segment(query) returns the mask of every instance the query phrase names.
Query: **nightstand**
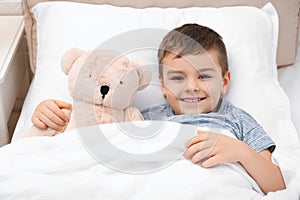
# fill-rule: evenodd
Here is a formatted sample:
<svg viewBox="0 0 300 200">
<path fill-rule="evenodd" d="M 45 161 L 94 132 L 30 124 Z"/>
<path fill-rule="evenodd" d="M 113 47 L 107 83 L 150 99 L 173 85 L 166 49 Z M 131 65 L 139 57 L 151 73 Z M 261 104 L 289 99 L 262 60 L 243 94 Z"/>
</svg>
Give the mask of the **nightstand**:
<svg viewBox="0 0 300 200">
<path fill-rule="evenodd" d="M 24 84 L 27 74 L 28 61 L 26 57 L 26 43 L 24 35 L 24 27 L 23 16 L 0 16 L 0 80 L 0 146 L 9 143 L 10 137 L 8 130 L 7 124 L 15 102 L 18 95 L 20 89 Z"/>
</svg>

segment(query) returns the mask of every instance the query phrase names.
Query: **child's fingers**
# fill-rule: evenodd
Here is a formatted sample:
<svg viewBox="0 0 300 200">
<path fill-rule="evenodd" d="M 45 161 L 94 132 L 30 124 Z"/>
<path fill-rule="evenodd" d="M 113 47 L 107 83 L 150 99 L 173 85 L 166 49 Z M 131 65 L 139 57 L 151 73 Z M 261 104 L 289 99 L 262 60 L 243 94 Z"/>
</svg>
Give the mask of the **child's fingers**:
<svg viewBox="0 0 300 200">
<path fill-rule="evenodd" d="M 200 151 L 202 151 L 206 149 L 211 148 L 211 144 L 210 146 L 209 142 L 205 141 L 201 141 L 203 142 L 199 142 L 192 145 L 188 148 L 186 150 L 183 155 L 185 158 L 189 158 L 192 157 L 192 156 Z"/>
<path fill-rule="evenodd" d="M 196 163 L 204 159 L 205 158 L 209 157 L 210 152 L 211 152 L 209 148 L 207 149 L 205 149 L 196 153 L 197 154 L 193 155 L 192 160 L 193 163 Z"/>
<path fill-rule="evenodd" d="M 54 100 L 54 101 L 59 108 L 71 109 L 72 108 L 72 104 L 62 101 L 58 100 Z"/>
<path fill-rule="evenodd" d="M 52 122 L 54 122 L 60 125 L 64 125 L 65 124 L 61 124 L 66 122 L 69 121 L 69 116 L 66 115 L 57 104 L 53 103 L 49 103 L 47 107 L 50 111 L 50 114 L 47 110 L 47 109 L 44 110 L 44 114 L 47 116 L 50 116 L 48 117 L 54 121 Z M 46 113 L 47 112 L 49 113 Z"/>
<path fill-rule="evenodd" d="M 52 122 L 48 117 L 43 114 L 40 114 L 39 118 L 40 120 L 41 121 L 48 126 L 48 127 L 53 129 L 59 131 L 63 128 L 62 127 Z"/>
<path fill-rule="evenodd" d="M 59 115 L 66 115 L 61 111 L 60 112 L 55 110 L 56 111 L 51 110 L 48 108 L 46 109 L 40 114 L 43 115 L 49 119 L 50 121 L 59 126 L 63 126 L 67 123 L 61 118 L 64 117 Z M 62 114 L 60 113 L 62 112 Z"/>
<path fill-rule="evenodd" d="M 36 117 L 32 117 L 32 121 L 34 125 L 35 126 L 41 129 L 45 129 L 44 130 L 48 128 L 49 127 L 42 122 Z"/>
<path fill-rule="evenodd" d="M 211 157 L 204 161 L 201 165 L 202 167 L 207 168 L 212 167 L 221 163 L 221 156 L 217 154 L 218 155 L 215 155 Z"/>
<path fill-rule="evenodd" d="M 189 141 L 186 146 L 186 148 L 188 148 L 192 145 L 194 144 L 208 139 L 207 134 L 198 134 L 190 140 Z"/>
</svg>

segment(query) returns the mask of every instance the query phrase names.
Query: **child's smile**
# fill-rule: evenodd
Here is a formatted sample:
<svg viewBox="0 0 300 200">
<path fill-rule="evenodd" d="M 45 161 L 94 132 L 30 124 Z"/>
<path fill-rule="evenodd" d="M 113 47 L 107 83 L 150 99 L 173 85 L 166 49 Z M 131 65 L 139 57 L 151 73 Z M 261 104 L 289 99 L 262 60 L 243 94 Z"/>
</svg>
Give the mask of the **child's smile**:
<svg viewBox="0 0 300 200">
<path fill-rule="evenodd" d="M 187 97 L 183 98 L 180 98 L 179 100 L 184 102 L 187 103 L 200 103 L 198 102 L 202 101 L 206 99 L 206 97 Z"/>
</svg>

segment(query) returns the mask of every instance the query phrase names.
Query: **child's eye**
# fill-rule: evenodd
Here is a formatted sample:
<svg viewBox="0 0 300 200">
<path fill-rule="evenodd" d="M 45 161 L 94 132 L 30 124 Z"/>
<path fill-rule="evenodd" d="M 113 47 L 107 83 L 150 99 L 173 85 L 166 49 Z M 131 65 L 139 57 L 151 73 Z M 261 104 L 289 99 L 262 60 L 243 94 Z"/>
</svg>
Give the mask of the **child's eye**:
<svg viewBox="0 0 300 200">
<path fill-rule="evenodd" d="M 199 76 L 199 79 L 208 79 L 212 77 L 206 74 L 203 74 Z"/>
<path fill-rule="evenodd" d="M 184 80 L 184 77 L 182 76 L 175 76 L 171 77 L 171 80 Z"/>
</svg>

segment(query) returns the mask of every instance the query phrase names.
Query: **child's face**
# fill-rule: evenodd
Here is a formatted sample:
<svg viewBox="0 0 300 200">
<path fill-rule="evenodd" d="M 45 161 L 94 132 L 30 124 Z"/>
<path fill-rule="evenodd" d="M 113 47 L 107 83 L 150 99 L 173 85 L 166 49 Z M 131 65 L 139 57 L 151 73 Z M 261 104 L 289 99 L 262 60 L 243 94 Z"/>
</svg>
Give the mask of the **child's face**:
<svg viewBox="0 0 300 200">
<path fill-rule="evenodd" d="M 176 114 L 186 114 L 207 113 L 215 110 L 218 104 L 221 95 L 226 93 L 228 89 L 230 80 L 230 71 L 227 72 L 223 78 L 221 68 L 218 63 L 217 52 L 212 50 L 202 54 L 192 55 L 187 55 L 177 59 L 174 54 L 170 54 L 165 57 L 163 61 L 163 78 L 160 77 L 161 87 L 163 94 L 175 113 Z"/>
</svg>

